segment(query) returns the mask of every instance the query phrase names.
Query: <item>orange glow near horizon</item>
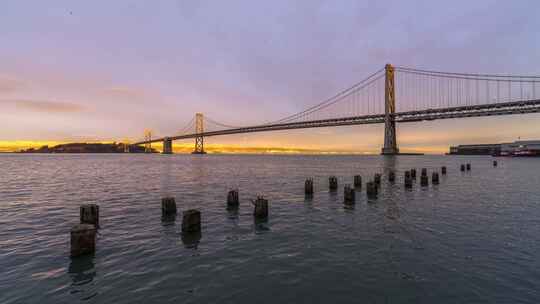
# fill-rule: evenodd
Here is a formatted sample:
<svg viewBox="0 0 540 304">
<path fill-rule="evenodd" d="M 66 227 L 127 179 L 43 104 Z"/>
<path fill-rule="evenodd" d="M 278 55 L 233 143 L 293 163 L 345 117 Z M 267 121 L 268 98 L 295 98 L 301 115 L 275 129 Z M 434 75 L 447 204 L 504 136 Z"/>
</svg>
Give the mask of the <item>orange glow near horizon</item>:
<svg viewBox="0 0 540 304">
<path fill-rule="evenodd" d="M 209 153 L 231 153 L 274 154 L 274 153 L 281 154 L 378 154 L 380 149 L 364 149 L 360 150 L 350 149 L 338 149 L 324 148 L 304 147 L 276 146 L 260 144 L 250 145 L 209 144 L 207 142 L 204 149 Z M 75 141 L 42 141 L 20 140 L 12 141 L 0 141 L 0 152 L 16 152 L 27 149 L 34 148 L 39 148 L 43 146 L 47 146 L 51 147 L 62 144 L 72 143 Z M 401 152 L 418 152 L 432 154 L 441 154 L 448 151 L 448 147 L 441 146 L 439 147 L 428 147 L 402 148 Z M 186 143 L 173 143 L 173 151 L 176 153 L 191 153 L 193 149 L 193 143 L 184 142 Z M 112 140 L 106 141 L 79 141 L 77 142 L 96 143 L 112 143 Z M 151 146 L 160 152 L 162 149 L 162 144 L 156 143 Z"/>
</svg>

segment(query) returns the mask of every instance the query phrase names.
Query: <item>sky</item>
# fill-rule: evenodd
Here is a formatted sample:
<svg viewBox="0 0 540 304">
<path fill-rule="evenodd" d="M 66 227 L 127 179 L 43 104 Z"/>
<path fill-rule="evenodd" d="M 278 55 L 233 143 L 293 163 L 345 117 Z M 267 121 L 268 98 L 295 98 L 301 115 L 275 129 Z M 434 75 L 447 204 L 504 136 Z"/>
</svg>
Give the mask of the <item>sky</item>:
<svg viewBox="0 0 540 304">
<path fill-rule="evenodd" d="M 248 125 L 274 120 L 298 112 L 331 96 L 388 64 L 453 72 L 540 75 L 540 20 L 537 16 L 540 6 L 539 1 L 301 1 L 280 0 L 270 1 L 165 1 L 45 1 L 3 0 L 0 8 L 0 150 L 48 142 L 141 140 L 146 128 L 161 136 L 176 134 L 198 111 L 215 120 L 233 125 Z M 445 153 L 450 145 L 510 141 L 518 139 L 540 139 L 540 114 L 530 114 L 504 117 L 457 119 L 403 124 L 398 126 L 398 143 L 402 151 Z M 383 142 L 383 125 L 357 126 L 281 131 L 207 138 L 206 145 L 245 147 L 271 147 L 333 151 L 379 152 Z M 193 145 L 191 139 L 177 145 Z"/>
</svg>

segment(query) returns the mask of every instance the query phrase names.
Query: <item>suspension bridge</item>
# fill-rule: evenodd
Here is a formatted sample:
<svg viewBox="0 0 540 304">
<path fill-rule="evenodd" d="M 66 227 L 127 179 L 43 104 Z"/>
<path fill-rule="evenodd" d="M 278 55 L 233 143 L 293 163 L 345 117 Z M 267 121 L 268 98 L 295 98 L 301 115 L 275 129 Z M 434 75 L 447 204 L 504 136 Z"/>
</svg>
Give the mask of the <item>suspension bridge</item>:
<svg viewBox="0 0 540 304">
<path fill-rule="evenodd" d="M 332 97 L 302 111 L 275 121 L 249 126 L 234 126 L 216 121 L 199 113 L 183 128 L 176 134 L 171 136 L 152 138 L 151 132 L 146 134 L 144 139 L 132 145 L 145 145 L 146 150 L 151 151 L 151 143 L 163 142 L 163 154 L 172 154 L 172 140 L 195 139 L 194 154 L 204 154 L 204 137 L 256 132 L 382 123 L 385 125 L 384 142 L 381 154 L 386 155 L 399 154 L 395 124 L 428 120 L 535 113 L 540 112 L 540 76 L 495 75 L 487 74 L 455 73 L 392 66 L 388 65 L 359 82 Z"/>
</svg>

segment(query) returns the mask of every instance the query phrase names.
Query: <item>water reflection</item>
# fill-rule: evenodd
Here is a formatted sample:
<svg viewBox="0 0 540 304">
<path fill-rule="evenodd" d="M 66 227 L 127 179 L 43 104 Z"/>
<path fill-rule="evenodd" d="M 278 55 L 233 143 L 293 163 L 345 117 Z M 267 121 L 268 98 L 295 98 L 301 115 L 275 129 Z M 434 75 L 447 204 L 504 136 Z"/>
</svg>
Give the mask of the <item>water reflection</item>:
<svg viewBox="0 0 540 304">
<path fill-rule="evenodd" d="M 92 289 L 94 279 L 96 275 L 94 260 L 94 255 L 86 255 L 70 259 L 70 264 L 68 269 L 68 273 L 72 280 L 71 289 L 70 293 L 75 294 L 81 293 L 81 299 L 86 300 L 91 298 L 97 295 L 97 291 Z"/>
<path fill-rule="evenodd" d="M 239 217 L 239 208 L 237 207 L 227 207 L 227 218 L 236 225 L 238 223 Z"/>
<path fill-rule="evenodd" d="M 197 249 L 199 244 L 202 237 L 202 233 L 199 231 L 195 231 L 197 232 L 182 232 L 181 236 L 182 242 L 183 243 L 185 248 L 190 249 Z"/>
<path fill-rule="evenodd" d="M 68 272 L 72 280 L 73 285 L 77 286 L 78 285 L 82 285 L 90 283 L 92 281 L 96 274 L 94 267 L 94 255 L 86 255 L 78 257 L 71 259 L 69 267 Z"/>
<path fill-rule="evenodd" d="M 170 226 L 175 224 L 176 219 L 176 215 L 174 214 L 170 214 L 168 215 L 162 215 L 161 220 L 162 226 Z"/>
<path fill-rule="evenodd" d="M 268 225 L 268 218 L 260 218 L 254 217 L 254 228 L 256 233 L 269 231 L 270 229 Z"/>
</svg>

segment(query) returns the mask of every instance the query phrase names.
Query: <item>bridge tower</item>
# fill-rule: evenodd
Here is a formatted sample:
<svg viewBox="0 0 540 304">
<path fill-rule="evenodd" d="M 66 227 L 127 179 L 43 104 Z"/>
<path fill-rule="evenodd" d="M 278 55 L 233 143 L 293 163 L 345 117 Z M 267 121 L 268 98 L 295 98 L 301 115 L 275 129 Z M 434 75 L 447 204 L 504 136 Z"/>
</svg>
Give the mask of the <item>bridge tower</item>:
<svg viewBox="0 0 540 304">
<path fill-rule="evenodd" d="M 152 134 L 151 130 L 145 130 L 145 142 L 146 140 L 145 147 L 145 153 L 151 153 L 152 151 L 151 142 L 152 138 Z"/>
<path fill-rule="evenodd" d="M 192 154 L 207 154 L 204 150 L 204 140 L 202 134 L 201 136 L 197 136 L 195 139 L 195 148 Z M 195 132 L 196 134 L 200 134 L 204 133 L 203 117 L 203 113 L 196 113 L 195 122 Z"/>
<path fill-rule="evenodd" d="M 172 145 L 172 139 L 169 137 L 165 137 L 163 140 L 163 149 L 162 154 L 173 154 Z"/>
<path fill-rule="evenodd" d="M 399 150 L 397 146 L 396 134 L 395 121 L 395 97 L 394 74 L 394 67 L 390 64 L 386 64 L 385 69 L 385 129 L 384 144 L 381 154 L 386 155 L 391 155 L 398 154 Z"/>
</svg>

